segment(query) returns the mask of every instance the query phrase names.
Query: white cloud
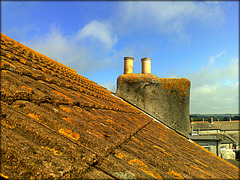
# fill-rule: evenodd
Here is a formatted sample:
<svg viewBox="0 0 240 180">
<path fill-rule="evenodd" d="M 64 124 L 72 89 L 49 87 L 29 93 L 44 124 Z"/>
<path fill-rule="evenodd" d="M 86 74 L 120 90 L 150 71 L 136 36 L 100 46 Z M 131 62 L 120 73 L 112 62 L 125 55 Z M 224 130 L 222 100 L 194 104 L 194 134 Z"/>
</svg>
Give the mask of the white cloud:
<svg viewBox="0 0 240 180">
<path fill-rule="evenodd" d="M 110 91 L 115 93 L 116 91 L 116 84 L 112 82 L 106 82 L 100 85 L 106 88 Z"/>
<path fill-rule="evenodd" d="M 95 45 L 90 43 L 86 45 L 86 44 L 82 42 L 84 40 L 75 40 L 78 35 L 77 33 L 69 36 L 64 36 L 61 32 L 55 25 L 51 25 L 50 32 L 45 35 L 41 35 L 41 37 L 36 37 L 31 41 L 26 43 L 26 45 L 49 57 L 58 61 L 76 70 L 80 74 L 97 70 L 111 67 L 113 65 L 108 56 L 109 51 L 102 51 L 102 49 L 96 49 Z M 101 57 L 97 55 L 102 54 Z"/>
<path fill-rule="evenodd" d="M 207 65 L 199 71 L 189 75 L 184 76 L 190 80 L 192 85 L 191 88 L 191 93 L 190 100 L 191 100 L 190 107 L 191 113 L 239 113 L 239 95 L 238 62 L 238 58 L 231 59 L 226 61 L 227 65 L 224 67 L 216 67 L 218 61 L 223 61 L 220 59 L 225 59 L 222 56 L 224 51 L 215 56 L 211 56 Z"/>
<path fill-rule="evenodd" d="M 188 40 L 190 36 L 186 33 L 187 27 L 192 22 L 211 25 L 213 23 L 215 27 L 217 23 L 221 24 L 224 20 L 223 11 L 218 3 L 191 2 L 163 2 L 153 1 L 149 2 L 141 1 L 139 2 L 121 2 L 120 5 L 119 12 L 121 12 L 120 19 L 121 19 L 118 27 L 121 31 L 125 32 L 135 32 L 139 30 L 141 31 L 145 29 L 146 31 L 150 30 L 168 33 L 173 33 L 179 38 L 184 40 Z M 115 21 L 117 25 L 119 21 Z"/>
<path fill-rule="evenodd" d="M 103 45 L 103 49 L 104 47 L 108 49 L 109 49 L 113 47 L 117 42 L 118 40 L 116 35 L 113 35 L 112 28 L 110 24 L 106 22 L 101 22 L 94 20 L 88 24 L 83 27 L 78 33 L 78 37 L 80 40 L 88 38 L 95 40 Z"/>
</svg>

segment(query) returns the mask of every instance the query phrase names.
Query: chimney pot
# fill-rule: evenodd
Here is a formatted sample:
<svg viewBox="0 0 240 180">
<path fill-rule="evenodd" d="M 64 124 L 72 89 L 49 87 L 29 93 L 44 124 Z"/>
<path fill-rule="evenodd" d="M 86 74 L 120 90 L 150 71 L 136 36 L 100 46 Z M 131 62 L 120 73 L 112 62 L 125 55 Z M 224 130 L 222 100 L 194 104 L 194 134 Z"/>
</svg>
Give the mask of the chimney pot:
<svg viewBox="0 0 240 180">
<path fill-rule="evenodd" d="M 210 121 L 210 123 L 213 124 L 213 118 L 211 116 Z"/>
<path fill-rule="evenodd" d="M 133 62 L 134 58 L 132 57 L 124 57 L 124 74 L 129 74 L 133 73 Z"/>
<path fill-rule="evenodd" d="M 147 74 L 151 74 L 151 58 L 146 57 L 141 59 L 142 63 L 142 73 Z"/>
<path fill-rule="evenodd" d="M 190 118 L 190 121 L 192 125 L 193 123 L 193 118 Z"/>
</svg>

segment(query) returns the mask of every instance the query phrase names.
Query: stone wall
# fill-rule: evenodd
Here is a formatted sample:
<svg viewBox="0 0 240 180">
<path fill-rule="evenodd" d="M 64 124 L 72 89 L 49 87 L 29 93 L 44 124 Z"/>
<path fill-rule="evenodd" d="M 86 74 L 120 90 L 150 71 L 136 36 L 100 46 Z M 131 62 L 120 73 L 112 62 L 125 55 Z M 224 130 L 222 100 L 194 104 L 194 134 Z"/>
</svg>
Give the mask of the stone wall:
<svg viewBox="0 0 240 180">
<path fill-rule="evenodd" d="M 190 82 L 188 79 L 182 78 L 159 78 L 151 74 L 144 74 L 140 73 L 138 74 L 124 74 L 119 76 L 117 82 L 117 90 L 116 94 L 121 97 L 145 111 L 157 119 L 181 133 L 188 136 L 189 132 L 189 104 Z"/>
</svg>

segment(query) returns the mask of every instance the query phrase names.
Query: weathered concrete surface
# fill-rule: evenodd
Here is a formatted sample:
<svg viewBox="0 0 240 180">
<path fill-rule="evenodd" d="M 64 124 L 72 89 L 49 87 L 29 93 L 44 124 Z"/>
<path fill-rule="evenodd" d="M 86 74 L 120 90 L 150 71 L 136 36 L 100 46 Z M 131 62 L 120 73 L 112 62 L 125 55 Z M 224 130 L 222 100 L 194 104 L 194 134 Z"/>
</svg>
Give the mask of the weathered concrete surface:
<svg viewBox="0 0 240 180">
<path fill-rule="evenodd" d="M 151 74 L 135 74 L 125 75 L 119 75 L 117 82 L 117 90 L 116 94 L 122 97 L 137 106 L 141 109 L 145 111 L 174 129 L 187 136 L 188 136 L 189 132 L 189 104 L 190 84 L 190 80 L 183 78 L 159 78 Z"/>
</svg>

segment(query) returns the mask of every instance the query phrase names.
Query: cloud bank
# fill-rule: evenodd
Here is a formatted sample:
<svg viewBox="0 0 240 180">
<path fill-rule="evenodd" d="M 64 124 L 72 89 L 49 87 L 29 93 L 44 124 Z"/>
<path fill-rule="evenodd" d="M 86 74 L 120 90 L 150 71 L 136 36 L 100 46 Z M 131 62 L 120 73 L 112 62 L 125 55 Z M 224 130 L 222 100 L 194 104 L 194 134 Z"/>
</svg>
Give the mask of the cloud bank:
<svg viewBox="0 0 240 180">
<path fill-rule="evenodd" d="M 191 87 L 190 106 L 191 106 L 190 111 L 192 113 L 239 113 L 239 77 L 238 79 L 239 71 L 238 58 L 234 58 L 229 60 L 225 60 L 226 66 L 222 67 L 217 67 L 218 61 L 223 53 L 218 54 L 218 55 L 210 57 L 207 65 L 195 73 L 186 75 L 186 77 L 190 80 L 192 85 Z"/>
<path fill-rule="evenodd" d="M 113 65 L 108 56 L 112 49 L 112 48 L 117 41 L 117 37 L 113 35 L 112 31 L 107 25 L 97 21 L 92 21 L 74 34 L 70 35 L 63 35 L 60 30 L 55 24 L 51 24 L 50 31 L 48 34 L 37 36 L 32 40 L 25 43 L 30 47 L 37 50 L 53 59 L 54 59 L 71 67 L 78 71 L 78 73 L 84 73 L 98 70 L 99 69 L 109 68 Z M 89 42 L 88 38 L 93 38 Z M 106 47 L 100 49 L 99 47 Z"/>
<path fill-rule="evenodd" d="M 79 31 L 77 36 L 78 36 L 80 40 L 90 38 L 91 40 L 95 40 L 95 42 L 100 43 L 101 43 L 102 47 L 107 49 L 111 49 L 116 44 L 118 40 L 116 35 L 113 35 L 112 28 L 110 24 L 106 22 L 101 22 L 94 20 L 92 21 L 86 25 L 80 30 Z"/>
<path fill-rule="evenodd" d="M 224 21 L 223 9 L 221 7 L 218 3 L 191 2 L 174 2 L 170 1 L 166 2 L 154 1 L 147 2 L 143 1 L 137 2 L 133 2 L 121 2 L 120 5 L 119 10 L 121 14 L 119 18 L 121 23 L 118 27 L 122 31 L 126 33 L 133 32 L 141 30 L 153 31 L 157 31 L 160 33 L 171 33 L 171 37 L 173 35 L 177 36 L 177 40 L 185 40 L 190 38 L 187 32 L 187 26 L 194 22 L 207 25 L 211 25 L 214 21 L 214 27 L 218 24 L 222 24 Z"/>
</svg>

